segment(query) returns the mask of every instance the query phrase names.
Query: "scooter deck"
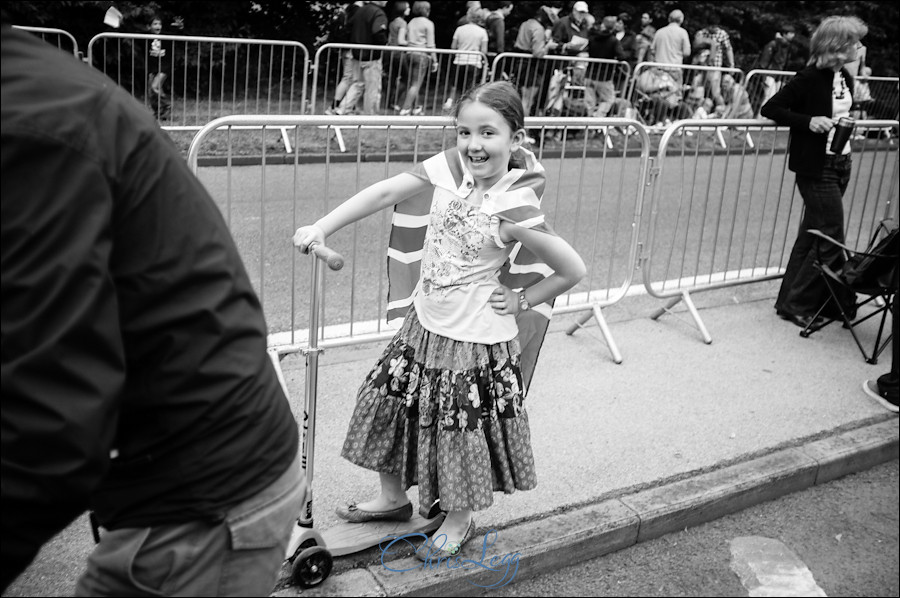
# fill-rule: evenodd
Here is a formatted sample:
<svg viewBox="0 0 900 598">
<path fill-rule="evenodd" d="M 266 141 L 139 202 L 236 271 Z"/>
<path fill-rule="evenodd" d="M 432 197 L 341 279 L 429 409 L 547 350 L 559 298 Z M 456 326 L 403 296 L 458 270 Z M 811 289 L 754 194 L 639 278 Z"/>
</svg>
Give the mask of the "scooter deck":
<svg viewBox="0 0 900 598">
<path fill-rule="evenodd" d="M 376 521 L 361 523 L 351 523 L 347 522 L 338 524 L 321 532 L 326 547 L 333 556 L 340 556 L 360 551 L 380 544 L 383 540 L 408 534 L 420 533 L 429 534 L 437 529 L 443 521 L 445 513 L 440 513 L 430 519 L 426 519 L 416 512 L 409 521 Z"/>
</svg>

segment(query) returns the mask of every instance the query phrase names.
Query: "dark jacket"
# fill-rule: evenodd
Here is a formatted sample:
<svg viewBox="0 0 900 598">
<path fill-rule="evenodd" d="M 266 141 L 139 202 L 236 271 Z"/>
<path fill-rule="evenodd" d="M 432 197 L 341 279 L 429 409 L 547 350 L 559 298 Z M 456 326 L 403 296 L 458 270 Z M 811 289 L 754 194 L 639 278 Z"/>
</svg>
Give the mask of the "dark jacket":
<svg viewBox="0 0 900 598">
<path fill-rule="evenodd" d="M 791 135 L 789 145 L 789 169 L 800 175 L 816 177 L 820 176 L 825 162 L 827 133 L 814 133 L 809 130 L 809 124 L 813 116 L 822 116 L 833 117 L 832 92 L 834 71 L 830 69 L 819 69 L 814 66 L 809 66 L 799 72 L 761 108 L 761 115 L 791 129 Z M 852 95 L 855 81 L 843 67 L 841 71 Z"/>
<path fill-rule="evenodd" d="M 353 13 L 348 22 L 350 43 L 365 45 L 386 45 L 388 40 L 388 20 L 385 12 L 376 4 L 367 2 Z M 383 52 L 368 50 L 360 51 L 353 48 L 352 52 L 354 58 L 364 61 L 380 60 Z"/>
<path fill-rule="evenodd" d="M 109 78 L 34 36 L 2 25 L 2 193 L 0 197 L 2 240 L 0 385 L 2 392 L 2 556 L 4 584 L 31 560 L 42 544 L 90 507 L 106 528 L 138 527 L 203 520 L 220 522 L 227 510 L 268 486 L 286 470 L 298 452 L 298 429 L 266 352 L 266 328 L 261 307 L 218 206 L 147 110 Z"/>
<path fill-rule="evenodd" d="M 636 60 L 638 45 L 637 37 L 631 30 L 626 30 L 625 34 L 621 40 L 619 40 L 623 53 L 623 60 L 629 62 L 629 64 L 634 65 Z"/>
<path fill-rule="evenodd" d="M 504 16 L 495 11 L 488 14 L 485 24 L 485 28 L 489 34 L 488 54 L 494 54 L 505 52 L 505 20 Z"/>
<path fill-rule="evenodd" d="M 581 24 L 576 23 L 572 15 L 568 15 L 559 19 L 554 25 L 552 30 L 551 38 L 559 44 L 556 50 L 557 53 L 563 54 L 576 55 L 579 51 L 573 48 L 568 48 L 564 51 L 563 46 L 572 40 L 575 35 L 585 38 L 587 38 L 589 32 L 588 23 L 586 18 L 582 20 Z"/>
<path fill-rule="evenodd" d="M 791 56 L 792 43 L 783 37 L 778 36 L 765 45 L 759 57 L 756 68 L 764 70 L 785 70 L 788 62 Z"/>
<path fill-rule="evenodd" d="M 615 33 L 600 27 L 595 27 L 590 30 L 589 36 L 588 55 L 592 58 L 610 59 L 620 61 L 625 60 L 625 54 L 620 41 L 616 38 Z"/>
</svg>

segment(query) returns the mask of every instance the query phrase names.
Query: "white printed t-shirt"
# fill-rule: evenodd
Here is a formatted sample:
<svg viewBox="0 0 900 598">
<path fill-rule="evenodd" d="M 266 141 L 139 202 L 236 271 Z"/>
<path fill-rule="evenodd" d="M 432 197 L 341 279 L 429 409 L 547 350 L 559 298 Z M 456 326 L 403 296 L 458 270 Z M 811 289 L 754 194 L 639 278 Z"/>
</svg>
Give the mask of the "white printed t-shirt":
<svg viewBox="0 0 900 598">
<path fill-rule="evenodd" d="M 499 285 L 500 268 L 508 258 L 513 244 L 503 244 L 499 234 L 499 217 L 490 213 L 492 194 L 501 194 L 513 178 L 509 173 L 481 196 L 474 190 L 474 179 L 465 166 L 462 183 L 457 187 L 445 164 L 444 153 L 418 164 L 411 173 L 435 184 L 423 250 L 420 277 L 414 296 L 414 304 L 420 322 L 427 330 L 455 340 L 488 344 L 509 341 L 516 337 L 518 330 L 514 316 L 497 314 L 489 304 L 489 296 Z M 461 163 L 458 152 L 452 152 Z"/>
<path fill-rule="evenodd" d="M 431 223 L 435 192 L 439 187 L 449 203 L 451 195 L 461 201 L 469 197 L 474 182 L 456 148 L 450 148 L 416 165 L 409 173 L 431 183 L 431 188 L 394 206 L 388 252 L 388 287 L 387 320 L 390 324 L 403 318 L 414 303 L 420 284 L 425 241 Z M 533 153 L 520 147 L 513 155 L 517 167 L 510 170 L 488 193 L 488 198 L 481 197 L 480 212 L 534 231 L 556 236 L 540 209 L 546 181 L 545 172 Z M 552 302 L 538 304 L 515 316 L 521 353 L 522 374 L 526 390 L 530 384 L 552 312 Z M 499 283 L 514 290 L 529 288 L 553 273 L 543 261 L 520 243 L 510 243 L 509 258 L 500 268 Z M 506 338 L 507 321 L 504 317 L 502 333 L 477 341 L 484 343 L 493 342 L 495 338 Z M 439 332 L 452 339 L 461 339 L 463 335 L 444 329 L 446 321 Z M 479 254 L 493 243 L 499 247 L 502 243 L 485 240 Z M 495 235 L 490 223 L 486 234 L 480 227 L 480 234 L 485 237 Z M 477 326 L 483 330 L 491 327 Z"/>
</svg>

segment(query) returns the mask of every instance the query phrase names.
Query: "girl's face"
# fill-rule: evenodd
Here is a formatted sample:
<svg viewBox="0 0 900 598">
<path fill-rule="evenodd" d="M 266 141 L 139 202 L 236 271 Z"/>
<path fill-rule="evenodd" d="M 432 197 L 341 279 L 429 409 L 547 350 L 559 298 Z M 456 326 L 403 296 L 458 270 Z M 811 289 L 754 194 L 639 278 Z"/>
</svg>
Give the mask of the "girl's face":
<svg viewBox="0 0 900 598">
<path fill-rule="evenodd" d="M 524 129 L 513 130 L 503 116 L 492 108 L 480 102 L 472 101 L 466 103 L 460 108 L 457 118 L 457 150 L 476 181 L 483 187 L 489 188 L 507 173 L 510 154 L 520 147 L 525 137 Z"/>
<path fill-rule="evenodd" d="M 152 20 L 150 28 L 151 32 L 155 34 L 159 34 L 162 30 L 162 23 L 161 19 L 156 18 Z"/>
</svg>

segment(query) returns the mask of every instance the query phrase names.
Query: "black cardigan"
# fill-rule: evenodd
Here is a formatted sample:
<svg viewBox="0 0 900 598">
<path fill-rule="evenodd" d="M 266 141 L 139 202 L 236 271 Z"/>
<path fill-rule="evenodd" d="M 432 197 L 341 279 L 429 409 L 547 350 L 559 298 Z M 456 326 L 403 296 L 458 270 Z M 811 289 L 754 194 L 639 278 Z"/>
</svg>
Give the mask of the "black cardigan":
<svg viewBox="0 0 900 598">
<path fill-rule="evenodd" d="M 761 115 L 791 128 L 788 168 L 798 174 L 809 176 L 820 176 L 825 162 L 827 133 L 814 133 L 809 130 L 809 124 L 813 116 L 823 116 L 832 117 L 832 91 L 834 71 L 830 69 L 819 69 L 813 66 L 809 66 L 797 74 L 761 108 Z M 847 70 L 843 68 L 841 70 L 852 96 L 854 86 L 853 79 Z"/>
</svg>

